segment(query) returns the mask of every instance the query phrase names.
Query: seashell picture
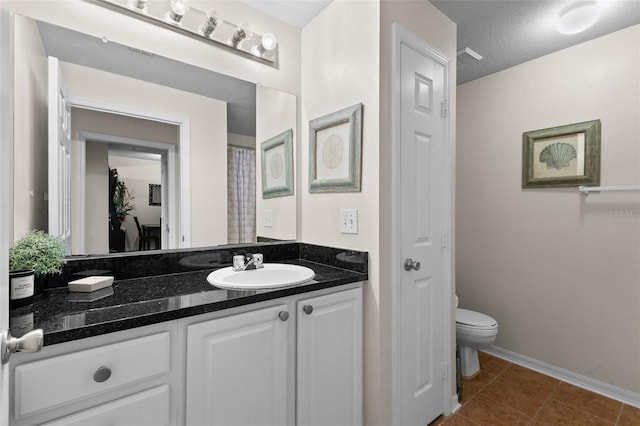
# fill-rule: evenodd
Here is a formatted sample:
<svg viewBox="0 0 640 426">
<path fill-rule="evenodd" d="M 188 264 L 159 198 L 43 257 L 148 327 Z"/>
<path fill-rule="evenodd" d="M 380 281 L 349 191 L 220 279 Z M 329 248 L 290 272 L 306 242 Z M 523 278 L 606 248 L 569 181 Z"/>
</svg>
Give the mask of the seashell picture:
<svg viewBox="0 0 640 426">
<path fill-rule="evenodd" d="M 357 104 L 309 121 L 309 193 L 328 192 L 359 192 L 361 183 L 362 141 L 362 118 L 363 104 Z"/>
<path fill-rule="evenodd" d="M 523 188 L 592 185 L 598 185 L 600 177 L 600 120 L 586 122 L 523 133 Z"/>
<path fill-rule="evenodd" d="M 292 147 L 293 131 L 290 129 L 261 143 L 261 160 L 262 194 L 264 199 L 289 195 L 293 195 L 293 160 Z"/>
<path fill-rule="evenodd" d="M 534 163 L 533 178 L 544 178 L 581 175 L 584 173 L 584 133 L 559 137 L 534 143 Z"/>
</svg>

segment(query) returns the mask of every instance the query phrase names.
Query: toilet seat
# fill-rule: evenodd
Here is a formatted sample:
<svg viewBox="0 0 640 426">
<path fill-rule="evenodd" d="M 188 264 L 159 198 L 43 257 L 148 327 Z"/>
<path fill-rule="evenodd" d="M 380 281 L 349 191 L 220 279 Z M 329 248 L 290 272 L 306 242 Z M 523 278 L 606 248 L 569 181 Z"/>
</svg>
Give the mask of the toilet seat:
<svg viewBox="0 0 640 426">
<path fill-rule="evenodd" d="M 496 320 L 489 316 L 481 313 L 460 308 L 456 308 L 456 326 L 462 329 L 473 330 L 492 330 L 497 328 L 497 324 Z"/>
</svg>

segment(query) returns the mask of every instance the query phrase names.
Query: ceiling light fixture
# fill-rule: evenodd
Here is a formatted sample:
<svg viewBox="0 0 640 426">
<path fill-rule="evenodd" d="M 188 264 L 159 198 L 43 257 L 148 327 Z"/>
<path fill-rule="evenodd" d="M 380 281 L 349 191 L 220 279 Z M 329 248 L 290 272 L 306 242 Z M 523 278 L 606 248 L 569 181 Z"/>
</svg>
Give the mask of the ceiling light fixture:
<svg viewBox="0 0 640 426">
<path fill-rule="evenodd" d="M 600 14 L 600 10 L 596 0 L 581 0 L 567 6 L 560 11 L 559 18 L 557 24 L 557 28 L 560 33 L 569 35 L 572 34 L 576 34 L 586 30 L 595 24 L 599 18 Z"/>
</svg>

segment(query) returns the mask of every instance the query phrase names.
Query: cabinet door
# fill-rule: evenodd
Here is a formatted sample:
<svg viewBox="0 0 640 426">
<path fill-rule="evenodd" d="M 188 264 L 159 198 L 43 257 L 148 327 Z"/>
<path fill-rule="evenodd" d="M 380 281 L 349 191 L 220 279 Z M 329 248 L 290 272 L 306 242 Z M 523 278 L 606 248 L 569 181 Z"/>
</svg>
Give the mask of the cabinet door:
<svg viewBox="0 0 640 426">
<path fill-rule="evenodd" d="M 269 425 L 280 426 L 287 423 L 287 378 L 288 329 L 289 325 L 287 304 L 190 325 L 187 332 L 186 425 Z"/>
<path fill-rule="evenodd" d="M 84 426 L 88 425 L 97 426 L 103 425 L 113 426 L 118 425 L 127 426 L 131 425 L 142 426 L 154 426 L 169 425 L 169 386 L 165 385 L 145 391 L 87 410 L 83 412 L 48 423 L 42 426 Z"/>
<path fill-rule="evenodd" d="M 297 337 L 297 425 L 362 425 L 362 389 L 363 385 L 362 358 L 362 289 L 359 288 L 300 301 L 297 307 L 298 320 Z"/>
</svg>

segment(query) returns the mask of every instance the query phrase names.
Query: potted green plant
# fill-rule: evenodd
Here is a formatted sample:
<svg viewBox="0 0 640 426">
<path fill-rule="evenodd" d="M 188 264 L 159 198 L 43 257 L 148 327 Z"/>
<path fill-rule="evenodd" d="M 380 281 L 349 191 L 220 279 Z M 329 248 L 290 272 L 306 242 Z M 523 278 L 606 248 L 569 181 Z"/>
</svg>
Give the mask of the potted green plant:
<svg viewBox="0 0 640 426">
<path fill-rule="evenodd" d="M 14 244 L 9 250 L 9 259 L 10 279 L 12 274 L 20 276 L 23 280 L 18 282 L 20 288 L 16 287 L 17 294 L 14 294 L 14 299 L 19 301 L 14 303 L 14 306 L 18 304 L 28 304 L 30 301 L 23 301 L 20 299 L 28 299 L 28 284 L 25 277 L 28 276 L 26 271 L 32 271 L 35 278 L 31 296 L 41 294 L 44 290 L 44 280 L 49 276 L 55 274 L 60 273 L 64 263 L 65 249 L 64 242 L 59 238 L 48 234 L 40 230 L 33 230 Z M 11 291 L 13 289 L 15 281 L 12 281 Z"/>
</svg>

